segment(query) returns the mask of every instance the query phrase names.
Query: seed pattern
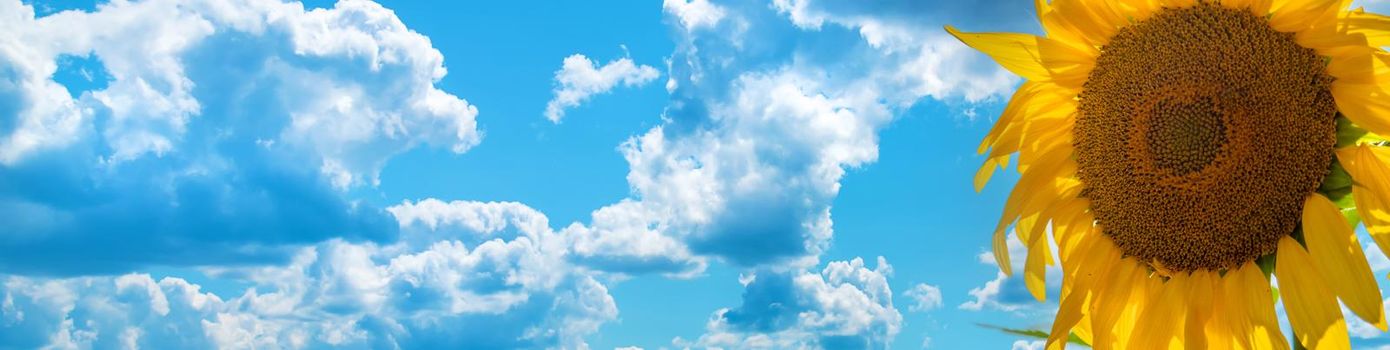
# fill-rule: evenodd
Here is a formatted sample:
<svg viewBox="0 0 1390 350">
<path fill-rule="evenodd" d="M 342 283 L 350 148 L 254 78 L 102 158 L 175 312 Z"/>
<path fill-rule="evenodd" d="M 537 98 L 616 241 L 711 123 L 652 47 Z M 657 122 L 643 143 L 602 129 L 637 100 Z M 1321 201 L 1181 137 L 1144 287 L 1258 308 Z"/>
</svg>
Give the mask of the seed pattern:
<svg viewBox="0 0 1390 350">
<path fill-rule="evenodd" d="M 1265 19 L 1244 11 L 1203 2 L 1191 7 L 1163 9 L 1148 19 L 1121 29 L 1104 48 L 1079 97 L 1079 114 L 1074 131 L 1078 175 L 1085 187 L 1082 195 L 1090 200 L 1097 222 L 1125 254 L 1181 271 L 1229 269 L 1274 251 L 1280 237 L 1291 234 L 1298 226 L 1304 198 L 1318 187 L 1328 171 L 1335 142 L 1336 107 L 1328 89 L 1332 81 L 1322 59 L 1314 51 L 1297 45 L 1291 34 L 1274 31 Z"/>
</svg>

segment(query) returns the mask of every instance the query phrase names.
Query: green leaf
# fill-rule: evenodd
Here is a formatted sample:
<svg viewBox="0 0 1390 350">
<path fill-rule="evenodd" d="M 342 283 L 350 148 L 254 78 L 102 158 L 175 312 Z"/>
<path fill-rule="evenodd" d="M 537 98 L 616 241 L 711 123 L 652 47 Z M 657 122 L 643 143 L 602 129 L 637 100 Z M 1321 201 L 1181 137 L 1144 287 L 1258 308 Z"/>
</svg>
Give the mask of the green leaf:
<svg viewBox="0 0 1390 350">
<path fill-rule="evenodd" d="M 1048 339 L 1050 334 L 1046 331 L 1030 329 L 1018 329 L 981 323 L 977 323 L 976 325 L 983 328 L 995 330 L 1010 334 L 1039 339 Z M 1074 333 L 1071 333 L 1068 338 L 1067 342 L 1084 346 L 1091 346 Z"/>
</svg>

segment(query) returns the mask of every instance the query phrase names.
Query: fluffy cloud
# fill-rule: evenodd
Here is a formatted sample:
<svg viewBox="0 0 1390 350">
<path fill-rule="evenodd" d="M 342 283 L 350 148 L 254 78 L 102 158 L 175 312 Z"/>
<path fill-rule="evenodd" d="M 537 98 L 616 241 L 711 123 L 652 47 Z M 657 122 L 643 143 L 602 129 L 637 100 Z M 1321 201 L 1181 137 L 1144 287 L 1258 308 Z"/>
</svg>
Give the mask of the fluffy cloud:
<svg viewBox="0 0 1390 350">
<path fill-rule="evenodd" d="M 603 284 L 565 262 L 566 242 L 543 223 L 547 220 L 532 209 L 512 203 L 442 202 L 430 200 L 390 208 L 399 215 L 406 240 L 389 246 L 333 240 L 300 250 L 288 266 L 209 269 L 210 275 L 252 283 L 243 295 L 228 299 L 200 291 L 199 287 L 177 278 L 154 279 L 142 274 L 64 279 L 10 277 L 5 281 L 0 316 L 0 335 L 10 346 L 35 347 L 44 345 L 106 348 L 128 343 L 147 348 L 284 347 L 458 348 L 585 347 L 583 337 L 617 316 L 616 305 Z"/>
<path fill-rule="evenodd" d="M 673 97 L 663 116 L 665 122 L 623 144 L 622 151 L 630 167 L 628 178 L 632 197 L 594 212 L 593 220 L 574 229 L 586 231 L 575 244 L 614 248 L 585 250 L 579 254 L 593 261 L 614 262 L 606 269 L 686 273 L 713 259 L 751 268 L 772 267 L 788 271 L 815 266 L 833 236 L 832 205 L 846 171 L 873 163 L 878 157 L 878 134 L 899 112 L 925 98 L 952 101 L 982 101 L 1007 91 L 1018 80 L 945 35 L 938 25 L 924 26 L 897 12 L 907 8 L 922 13 L 921 6 L 907 2 L 884 5 L 834 2 L 774 1 L 772 5 L 753 3 L 717 3 L 701 0 L 668 0 L 662 5 L 675 27 L 677 48 L 668 61 L 668 89 Z M 585 243 L 617 237 L 643 242 L 631 250 L 618 243 Z"/>
<path fill-rule="evenodd" d="M 562 68 L 555 73 L 555 84 L 554 97 L 546 106 L 545 115 L 551 122 L 558 123 L 563 119 L 566 109 L 576 107 L 594 95 L 603 94 L 620 85 L 630 87 L 644 85 L 656 79 L 659 73 L 654 67 L 643 65 L 637 65 L 629 58 L 624 57 L 607 63 L 597 68 L 592 60 L 581 54 L 575 54 L 565 58 Z"/>
<path fill-rule="evenodd" d="M 1030 341 L 1020 340 L 1016 340 L 1012 345 L 1011 350 L 1039 350 L 1043 349 L 1045 345 L 1045 341 L 1039 340 Z"/>
<path fill-rule="evenodd" d="M 735 83 L 736 100 L 714 108 L 715 118 L 729 118 L 707 128 L 683 134 L 660 127 L 626 143 L 622 149 L 631 167 L 628 180 L 642 200 L 627 204 L 659 215 L 644 215 L 655 227 L 666 228 L 659 233 L 677 238 L 697 254 L 715 256 L 742 266 L 789 263 L 809 266 L 827 247 L 831 234 L 829 205 L 838 191 L 838 182 L 847 167 L 857 166 L 877 157 L 875 123 L 885 122 L 854 113 L 861 110 L 885 116 L 873 106 L 848 97 L 828 96 L 817 93 L 816 79 L 788 73 L 773 75 L 747 75 Z"/>
<path fill-rule="evenodd" d="M 933 310 L 942 306 L 943 302 L 941 291 L 938 287 L 923 283 L 919 283 L 904 293 L 904 295 L 914 302 L 909 307 L 909 311 L 918 312 L 923 312 Z"/>
<path fill-rule="evenodd" d="M 693 30 L 705 28 L 711 28 L 715 26 L 722 20 L 725 15 L 725 11 L 723 7 L 713 4 L 706 0 L 663 0 L 663 7 L 666 12 L 673 14 L 682 26 L 688 30 Z"/>
<path fill-rule="evenodd" d="M 1037 25 L 1019 27 L 1017 23 L 1028 23 L 1026 15 L 1031 14 L 1031 7 L 1012 1 L 930 2 L 896 0 L 868 3 L 840 0 L 773 0 L 774 7 L 802 30 L 825 31 L 829 25 L 856 31 L 871 49 L 861 53 L 872 61 L 866 70 L 880 80 L 885 87 L 882 92 L 896 100 L 911 102 L 925 96 L 946 101 L 962 100 L 977 102 L 1006 93 L 1020 81 L 1015 76 L 1000 69 L 992 62 L 952 38 L 940 28 L 946 24 L 965 25 L 988 19 L 991 25 L 1006 25 L 1010 27 L 991 27 L 991 31 L 1009 30 L 1030 31 Z"/>
<path fill-rule="evenodd" d="M 821 273 L 808 272 L 776 273 L 764 271 L 746 279 L 742 306 L 732 309 L 725 308 L 716 312 L 706 326 L 707 333 L 693 343 L 677 342 L 677 346 L 690 347 L 783 349 L 798 348 L 828 348 L 861 349 L 887 348 L 900 329 L 902 317 L 892 303 L 892 293 L 886 280 L 891 274 L 891 267 L 881 256 L 874 270 L 865 267 L 862 259 L 831 262 Z"/>
<path fill-rule="evenodd" d="M 593 211 L 590 220 L 553 230 L 543 215 L 520 204 L 422 200 L 380 210 L 346 195 L 376 182 L 376 172 L 394 155 L 422 144 L 463 152 L 479 141 L 474 106 L 433 86 L 444 74 L 442 56 L 386 9 L 366 1 L 343 1 L 332 9 L 304 11 L 300 4 L 274 1 L 158 0 L 108 3 L 93 13 L 71 12 L 35 19 L 32 9 L 14 0 L 0 0 L 0 99 L 0 114 L 0 208 L 0 218 L 17 226 L 0 240 L 0 269 L 25 273 L 81 273 L 125 271 L 149 264 L 188 265 L 253 264 L 204 268 L 215 278 L 252 284 L 240 297 L 220 298 L 174 277 L 155 281 L 147 276 L 62 278 L 10 277 L 4 289 L 0 333 L 28 344 L 158 344 L 178 348 L 280 344 L 309 347 L 583 347 L 583 337 L 617 316 L 613 300 L 596 275 L 655 273 L 691 277 L 716 260 L 752 271 L 741 307 L 717 311 L 696 344 L 737 347 L 885 347 L 902 325 L 886 281 L 890 267 L 865 268 L 861 260 L 834 262 L 814 273 L 834 234 L 830 210 L 846 172 L 877 160 L 878 134 L 899 112 L 924 99 L 982 101 L 1005 91 L 1016 79 L 941 34 L 938 25 L 913 24 L 910 2 L 874 4 L 828 2 L 716 3 L 703 0 L 666 0 L 662 6 L 676 28 L 676 49 L 667 62 L 671 101 L 660 124 L 619 146 L 629 166 L 630 197 Z M 566 109 L 610 88 L 655 80 L 655 69 L 620 59 L 599 67 L 581 55 L 566 60 L 547 117 L 558 122 Z M 88 56 L 101 64 L 110 83 L 91 91 L 71 91 L 51 79 L 57 59 Z"/>
<path fill-rule="evenodd" d="M 1027 251 L 1022 242 L 1017 239 L 1016 235 L 1011 234 L 1008 239 L 1010 260 L 1016 273 L 1012 276 L 1007 276 L 1000 272 L 991 280 L 979 287 L 973 288 L 968 292 L 973 299 L 958 305 L 960 309 L 973 311 L 990 310 L 1025 313 L 1032 312 L 1040 312 L 1044 313 L 1055 312 L 1055 305 L 1060 292 L 1061 280 L 1060 264 L 1056 264 L 1046 267 L 1045 274 L 1049 277 L 1046 282 L 1046 289 L 1048 304 L 1038 302 L 1028 290 L 1022 273 Z M 978 257 L 979 262 L 986 265 L 998 266 L 991 252 L 983 252 Z M 1050 246 L 1053 251 L 1052 257 L 1057 257 L 1055 248 Z"/>
<path fill-rule="evenodd" d="M 398 232 L 388 213 L 346 197 L 347 189 L 376 183 L 377 173 L 392 156 L 418 145 L 433 145 L 462 153 L 479 141 L 474 106 L 433 86 L 445 73 L 442 56 L 423 35 L 411 31 L 391 11 L 369 1 L 344 0 L 331 9 L 304 10 L 301 4 L 270 1 L 159 0 L 103 3 L 93 12 L 67 11 L 35 19 L 33 8 L 16 0 L 2 0 L 0 8 L 0 107 L 0 175 L 0 220 L 13 225 L 0 238 L 0 271 L 27 273 L 123 272 L 149 264 L 183 265 L 283 261 L 299 246 L 339 236 L 352 241 L 390 242 Z M 110 80 L 86 92 L 53 81 L 57 60 L 88 56 Z"/>
</svg>

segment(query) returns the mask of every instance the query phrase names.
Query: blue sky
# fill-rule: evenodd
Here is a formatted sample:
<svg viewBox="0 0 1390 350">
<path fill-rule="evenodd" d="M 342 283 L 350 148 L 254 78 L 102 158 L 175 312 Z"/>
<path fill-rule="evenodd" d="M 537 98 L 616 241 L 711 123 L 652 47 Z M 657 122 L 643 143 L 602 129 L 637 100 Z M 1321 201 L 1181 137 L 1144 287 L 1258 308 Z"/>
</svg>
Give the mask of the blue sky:
<svg viewBox="0 0 1390 350">
<path fill-rule="evenodd" d="M 365 1 L 196 0 L 92 1 L 0 1 L 0 221 L 12 223 L 0 231 L 0 341 L 5 347 L 110 348 L 748 348 L 1027 348 L 1038 344 L 977 325 L 1040 328 L 1050 323 L 1053 304 L 1033 302 L 1018 279 L 1004 278 L 983 254 L 1014 174 L 1005 172 L 979 194 L 970 185 L 981 158 L 973 152 L 1018 79 L 944 35 L 942 24 L 973 30 L 1036 32 L 1030 1 L 667 0 L 663 2 Z M 1361 326 L 1362 345 L 1383 345 Z M 1390 269 L 1390 262 L 1376 254 L 1378 275 Z"/>
</svg>

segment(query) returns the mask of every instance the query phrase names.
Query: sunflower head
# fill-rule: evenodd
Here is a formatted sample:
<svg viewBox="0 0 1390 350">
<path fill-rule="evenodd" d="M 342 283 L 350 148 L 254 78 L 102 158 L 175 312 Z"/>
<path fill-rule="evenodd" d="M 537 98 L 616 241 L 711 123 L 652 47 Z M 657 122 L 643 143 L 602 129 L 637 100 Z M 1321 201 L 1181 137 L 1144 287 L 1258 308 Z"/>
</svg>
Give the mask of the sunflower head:
<svg viewBox="0 0 1390 350">
<path fill-rule="evenodd" d="M 1062 300 L 1049 347 L 1073 331 L 1099 348 L 1174 344 L 1247 348 L 1286 347 L 1274 316 L 1269 273 L 1280 279 L 1281 295 L 1300 346 L 1349 347 L 1338 300 L 1366 321 L 1385 329 L 1381 299 L 1349 217 L 1361 219 L 1382 249 L 1390 248 L 1390 153 L 1380 135 L 1390 135 L 1390 55 L 1381 48 L 1390 43 L 1390 18 L 1350 8 L 1347 0 L 1039 0 L 1036 7 L 1046 36 L 1009 33 L 950 33 L 1028 80 L 1019 89 L 979 149 L 988 154 L 975 183 L 978 187 L 1016 154 L 1020 176 L 995 233 L 995 255 L 1008 274 L 1005 232 L 1015 232 L 1029 249 L 1025 280 L 1037 298 L 1044 298 L 1043 266 L 1052 263 L 1049 244 L 1056 244 L 1063 273 Z"/>
<path fill-rule="evenodd" d="M 1279 239 L 1295 231 L 1304 198 L 1319 187 L 1328 170 L 1335 142 L 1336 108 L 1329 90 L 1331 79 L 1321 58 L 1313 50 L 1298 45 L 1291 34 L 1274 31 L 1264 19 L 1246 11 L 1201 2 L 1196 6 L 1160 11 L 1145 21 L 1121 28 L 1103 47 L 1079 96 L 1077 120 L 1073 130 L 1077 173 L 1097 221 L 1125 254 L 1180 270 L 1232 268 L 1274 251 Z"/>
</svg>

